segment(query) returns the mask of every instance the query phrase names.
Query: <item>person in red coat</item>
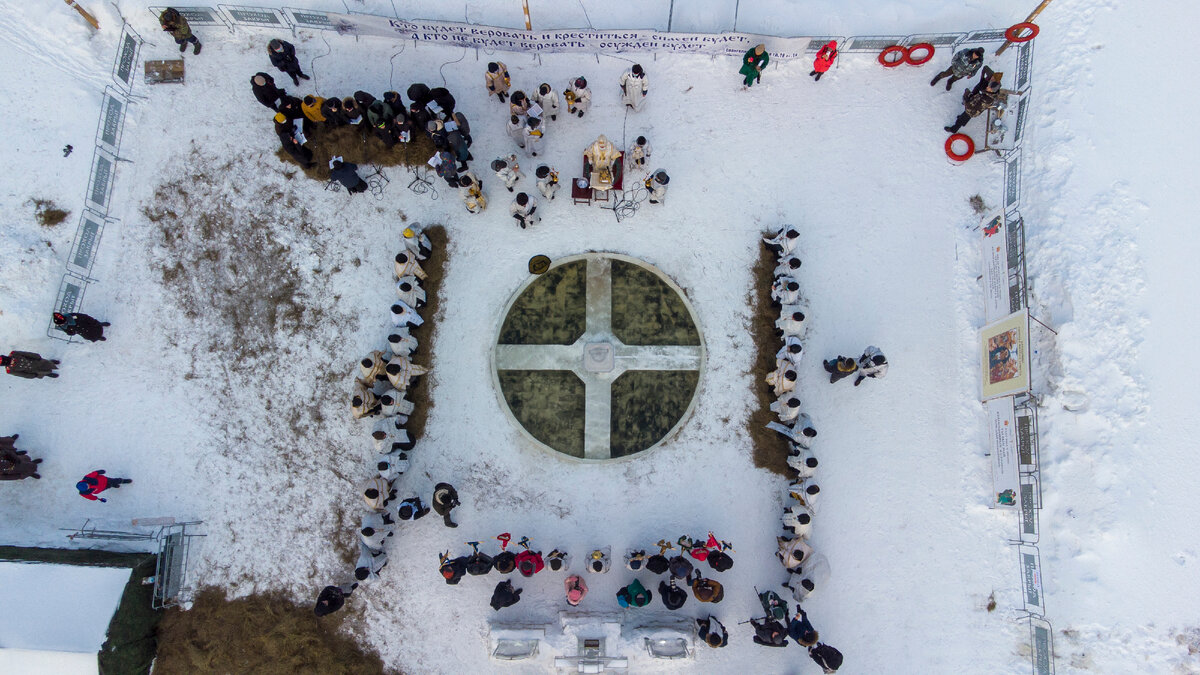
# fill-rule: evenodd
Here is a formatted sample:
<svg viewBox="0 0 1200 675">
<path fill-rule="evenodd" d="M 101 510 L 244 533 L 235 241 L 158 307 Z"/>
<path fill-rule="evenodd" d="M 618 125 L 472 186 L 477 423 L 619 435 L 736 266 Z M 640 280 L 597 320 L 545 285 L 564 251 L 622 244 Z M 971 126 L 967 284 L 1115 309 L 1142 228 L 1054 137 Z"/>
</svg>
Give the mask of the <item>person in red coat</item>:
<svg viewBox="0 0 1200 675">
<path fill-rule="evenodd" d="M 822 47 L 818 52 L 814 61 L 813 69 L 809 74 L 818 82 L 822 75 L 829 70 L 837 56 L 837 42 L 831 40 Z"/>
<path fill-rule="evenodd" d="M 542 553 L 526 550 L 516 555 L 515 561 L 518 570 L 523 577 L 530 577 L 539 572 L 544 568 Z"/>
<path fill-rule="evenodd" d="M 131 483 L 132 479 L 122 478 L 113 478 L 105 476 L 105 470 L 95 470 L 84 477 L 76 486 L 81 496 L 86 499 L 94 501 L 106 502 L 108 500 L 95 496 L 109 488 L 118 488 L 123 484 Z"/>
</svg>

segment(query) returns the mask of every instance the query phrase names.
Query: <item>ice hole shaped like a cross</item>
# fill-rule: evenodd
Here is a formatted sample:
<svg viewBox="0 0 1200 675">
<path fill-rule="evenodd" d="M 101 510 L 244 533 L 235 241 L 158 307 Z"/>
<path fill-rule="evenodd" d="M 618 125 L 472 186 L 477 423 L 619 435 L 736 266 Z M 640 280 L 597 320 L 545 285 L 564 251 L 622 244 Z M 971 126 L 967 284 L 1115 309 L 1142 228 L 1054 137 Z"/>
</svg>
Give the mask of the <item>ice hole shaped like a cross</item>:
<svg viewBox="0 0 1200 675">
<path fill-rule="evenodd" d="M 594 253 L 560 259 L 546 273 L 523 284 L 509 303 L 494 352 L 494 376 L 503 405 L 527 437 L 546 448 L 584 460 L 602 460 L 628 456 L 649 449 L 674 434 L 691 413 L 705 352 L 694 314 L 680 288 L 660 271 L 642 261 L 622 255 Z"/>
</svg>

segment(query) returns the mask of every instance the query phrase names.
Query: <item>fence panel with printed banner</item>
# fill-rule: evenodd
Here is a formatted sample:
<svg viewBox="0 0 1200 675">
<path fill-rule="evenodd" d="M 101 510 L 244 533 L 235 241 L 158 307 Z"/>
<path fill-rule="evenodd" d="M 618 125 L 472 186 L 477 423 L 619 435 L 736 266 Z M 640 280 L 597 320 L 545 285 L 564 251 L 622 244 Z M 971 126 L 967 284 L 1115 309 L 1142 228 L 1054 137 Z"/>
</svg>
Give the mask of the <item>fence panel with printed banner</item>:
<svg viewBox="0 0 1200 675">
<path fill-rule="evenodd" d="M 136 72 L 137 56 L 143 39 L 126 23 L 122 28 L 121 35 L 119 39 L 117 54 L 114 63 L 112 74 L 117 86 L 127 93 L 131 90 Z"/>
<path fill-rule="evenodd" d="M 281 9 L 254 7 L 239 5 L 219 4 L 218 8 L 228 17 L 229 22 L 235 25 L 241 25 L 291 30 L 292 26 L 287 16 Z"/>
<path fill-rule="evenodd" d="M 318 10 L 304 9 L 285 7 L 281 10 L 292 25 L 297 28 L 304 28 L 320 30 L 334 30 L 335 28 L 330 19 L 330 13 Z"/>
</svg>

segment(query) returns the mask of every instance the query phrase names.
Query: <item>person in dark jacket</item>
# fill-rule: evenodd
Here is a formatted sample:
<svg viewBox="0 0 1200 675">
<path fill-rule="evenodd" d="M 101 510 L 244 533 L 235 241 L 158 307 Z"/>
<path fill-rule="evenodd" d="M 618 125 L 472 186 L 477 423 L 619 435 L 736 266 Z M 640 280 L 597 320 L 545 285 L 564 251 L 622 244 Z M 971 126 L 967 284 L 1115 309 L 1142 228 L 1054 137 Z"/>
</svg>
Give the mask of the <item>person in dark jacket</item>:
<svg viewBox="0 0 1200 675">
<path fill-rule="evenodd" d="M 427 108 L 417 102 L 412 102 L 409 106 L 409 112 L 408 116 L 413 128 L 421 131 L 427 133 L 427 126 L 429 121 L 433 118 Z"/>
<path fill-rule="evenodd" d="M 342 104 L 343 113 L 347 119 L 347 122 L 352 125 L 361 125 L 365 120 L 365 110 L 360 108 L 355 98 L 347 96 L 343 99 Z"/>
<path fill-rule="evenodd" d="M 407 109 L 399 92 L 393 91 L 386 91 L 383 95 L 382 100 L 391 107 L 393 111 L 402 111 Z"/>
<path fill-rule="evenodd" d="M 681 555 L 673 557 L 669 561 L 669 570 L 673 578 L 685 578 L 689 577 L 693 570 L 691 562 Z"/>
<path fill-rule="evenodd" d="M 411 133 L 410 126 L 406 115 L 402 112 L 391 119 L 386 121 L 382 126 L 377 126 L 373 127 L 373 133 L 386 147 L 390 149 L 397 143 L 406 142 L 406 132 Z"/>
<path fill-rule="evenodd" d="M 467 573 L 474 576 L 484 575 L 488 574 L 492 570 L 494 563 L 493 558 L 484 553 L 476 551 L 475 553 L 467 558 L 466 567 Z"/>
<path fill-rule="evenodd" d="M 163 31 L 168 32 L 179 46 L 179 52 L 184 52 L 188 43 L 194 44 L 193 54 L 198 56 L 203 46 L 193 33 L 187 20 L 175 8 L 167 7 L 160 15 L 160 25 Z"/>
<path fill-rule="evenodd" d="M 89 342 L 106 341 L 103 328 L 110 326 L 110 322 L 102 322 L 97 320 L 89 315 L 81 313 L 71 313 L 66 315 L 56 312 L 51 316 L 55 327 L 70 336 L 79 335 Z"/>
<path fill-rule="evenodd" d="M 733 558 L 721 550 L 714 550 L 709 553 L 706 561 L 711 568 L 718 572 L 725 572 L 733 566 Z"/>
<path fill-rule="evenodd" d="M 457 161 L 461 164 L 460 171 L 468 170 L 468 162 L 474 159 L 469 149 L 472 143 L 470 132 L 470 126 L 464 114 L 455 112 L 451 121 L 446 123 L 446 139 L 452 153 Z"/>
<path fill-rule="evenodd" d="M 336 97 L 331 97 L 324 100 L 320 107 L 321 114 L 325 119 L 327 127 L 338 127 L 343 126 L 349 123 L 342 106 L 341 100 Z"/>
<path fill-rule="evenodd" d="M 675 578 L 672 577 L 669 583 L 665 581 L 661 581 L 659 586 L 660 596 L 665 607 L 669 610 L 678 610 L 686 603 L 688 596 L 687 592 L 676 585 Z"/>
<path fill-rule="evenodd" d="M 331 161 L 331 179 L 337 181 L 343 185 L 351 195 L 364 192 L 368 189 L 368 185 L 357 173 L 357 165 L 353 163 L 345 162 L 339 159 L 335 159 Z"/>
<path fill-rule="evenodd" d="M 493 566 L 496 571 L 501 574 L 509 574 L 516 570 L 516 554 L 511 551 L 504 551 L 493 558 Z"/>
<path fill-rule="evenodd" d="M 786 638 L 787 632 L 781 623 L 773 619 L 764 618 L 758 619 L 751 619 L 751 624 L 755 631 L 753 641 L 757 644 L 773 647 L 785 647 L 788 643 Z"/>
<path fill-rule="evenodd" d="M 930 82 L 930 86 L 934 86 L 943 78 L 949 76 L 945 86 L 945 91 L 950 91 L 953 83 L 959 80 L 973 77 L 983 64 L 984 48 L 963 49 L 954 54 L 949 68 L 937 74 Z"/>
<path fill-rule="evenodd" d="M 451 513 L 454 508 L 460 505 L 457 491 L 453 486 L 447 483 L 439 483 L 435 486 L 432 501 L 432 506 L 435 512 L 443 516 L 444 522 L 447 527 L 455 528 L 458 525 L 451 520 Z"/>
<path fill-rule="evenodd" d="M 45 359 L 38 353 L 19 351 L 12 351 L 8 356 L 0 356 L 0 366 L 4 367 L 7 374 L 28 379 L 40 379 L 44 377 L 58 378 L 58 373 L 54 372 L 61 361 L 54 359 Z"/>
<path fill-rule="evenodd" d="M 283 149 L 306 170 L 316 166 L 312 151 L 297 139 L 295 135 L 296 131 L 294 122 L 286 117 L 285 113 L 280 112 L 275 115 L 275 130 Z"/>
<path fill-rule="evenodd" d="M 358 108 L 362 111 L 365 116 L 370 107 L 377 99 L 371 94 L 361 90 L 359 90 L 354 93 L 353 97 L 358 105 Z"/>
<path fill-rule="evenodd" d="M 973 89 L 964 91 L 963 99 L 964 111 L 958 116 L 953 124 L 944 128 L 947 132 L 956 133 L 973 118 L 982 114 L 995 103 L 998 98 L 1017 93 L 1001 88 L 1001 79 L 1004 73 L 994 72 L 985 65 L 981 79 Z"/>
<path fill-rule="evenodd" d="M 457 585 L 467 571 L 468 558 L 464 556 L 452 559 L 448 558 L 448 550 L 447 553 L 442 555 L 439 571 L 448 585 Z"/>
<path fill-rule="evenodd" d="M 277 108 L 278 113 L 284 115 L 286 120 L 302 119 L 307 121 L 302 109 L 303 102 L 299 98 L 288 95 L 285 93 L 279 97 Z"/>
<path fill-rule="evenodd" d="M 314 610 L 315 616 L 322 617 L 334 613 L 343 607 L 345 598 L 349 597 L 358 586 L 357 581 L 339 586 L 325 586 L 319 594 Z"/>
<path fill-rule="evenodd" d="M 444 119 L 452 119 L 455 111 L 455 100 L 449 90 L 441 87 L 430 90 L 429 95 L 432 103 L 426 103 L 427 107 L 437 107 L 436 112 Z"/>
<path fill-rule="evenodd" d="M 251 81 L 252 91 L 256 99 L 263 105 L 273 110 L 278 110 L 280 99 L 286 96 L 286 91 L 276 86 L 272 77 L 266 73 L 260 72 L 251 77 Z"/>
<path fill-rule="evenodd" d="M 664 555 L 656 554 L 651 556 L 646 560 L 645 567 L 647 570 L 654 574 L 661 574 L 665 572 L 669 569 L 669 561 Z"/>
<path fill-rule="evenodd" d="M 433 100 L 428 86 L 422 83 L 414 83 L 407 88 L 406 93 L 411 104 L 416 104 L 422 107 L 427 106 L 430 101 Z"/>
<path fill-rule="evenodd" d="M 447 136 L 448 134 L 442 121 L 435 118 L 426 123 L 426 131 L 436 150 L 441 151 L 450 151 L 450 145 Z"/>
<path fill-rule="evenodd" d="M 524 589 L 514 589 L 510 580 L 505 580 L 498 583 L 494 591 L 489 605 L 498 612 L 500 609 L 514 605 L 520 600 L 520 595 Z"/>
<path fill-rule="evenodd" d="M 294 46 L 286 41 L 273 38 L 268 45 L 268 50 L 271 64 L 292 78 L 295 85 L 299 84 L 300 79 L 308 80 L 311 78 L 302 72 L 301 66 L 296 56 Z"/>
<path fill-rule="evenodd" d="M 835 648 L 818 642 L 815 646 L 809 647 L 809 652 L 810 658 L 822 668 L 824 673 L 829 674 L 834 673 L 841 667 L 843 660 L 843 655 Z"/>
<path fill-rule="evenodd" d="M 711 615 L 705 619 L 696 619 L 697 634 L 699 638 L 712 648 L 721 648 L 727 646 L 728 642 L 728 632 L 722 623 Z"/>
<path fill-rule="evenodd" d="M 133 483 L 131 479 L 123 478 L 110 478 L 105 475 L 105 470 L 95 470 L 87 475 L 75 485 L 81 497 L 93 501 L 107 502 L 107 499 L 95 496 L 109 488 L 117 489 L 123 484 Z"/>
<path fill-rule="evenodd" d="M 788 635 L 799 644 L 802 646 L 809 647 L 817 644 L 818 638 L 818 633 L 808 619 L 806 612 L 798 607 L 796 615 L 790 620 L 788 628 Z"/>
<path fill-rule="evenodd" d="M 19 480 L 30 477 L 39 480 L 41 476 L 37 473 L 38 466 L 43 460 L 39 458 L 35 459 L 31 458 L 26 451 L 16 450 L 14 442 L 20 436 L 15 434 L 10 437 L 0 437 L 0 480 Z"/>
</svg>

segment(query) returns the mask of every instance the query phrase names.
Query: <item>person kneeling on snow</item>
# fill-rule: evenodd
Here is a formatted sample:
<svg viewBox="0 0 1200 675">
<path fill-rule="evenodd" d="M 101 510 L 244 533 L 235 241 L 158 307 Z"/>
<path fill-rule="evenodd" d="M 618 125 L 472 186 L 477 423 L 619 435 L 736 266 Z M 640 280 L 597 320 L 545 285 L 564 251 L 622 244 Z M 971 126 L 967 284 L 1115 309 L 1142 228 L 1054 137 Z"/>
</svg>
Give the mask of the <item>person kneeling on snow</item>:
<svg viewBox="0 0 1200 675">
<path fill-rule="evenodd" d="M 334 613 L 343 607 L 345 598 L 349 597 L 358 586 L 358 582 L 354 582 L 335 586 L 327 586 L 323 588 L 318 597 L 314 610 L 315 616 L 322 617 Z"/>
<path fill-rule="evenodd" d="M 331 179 L 340 183 L 346 188 L 349 193 L 353 194 L 365 192 L 368 188 L 368 184 L 357 174 L 357 165 L 342 161 L 341 157 L 336 157 L 330 160 L 331 175 Z"/>
<path fill-rule="evenodd" d="M 514 589 L 510 580 L 505 580 L 497 584 L 489 604 L 494 610 L 499 611 L 500 609 L 514 605 L 520 600 L 520 595 L 524 589 Z"/>
</svg>

